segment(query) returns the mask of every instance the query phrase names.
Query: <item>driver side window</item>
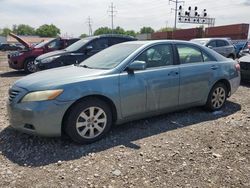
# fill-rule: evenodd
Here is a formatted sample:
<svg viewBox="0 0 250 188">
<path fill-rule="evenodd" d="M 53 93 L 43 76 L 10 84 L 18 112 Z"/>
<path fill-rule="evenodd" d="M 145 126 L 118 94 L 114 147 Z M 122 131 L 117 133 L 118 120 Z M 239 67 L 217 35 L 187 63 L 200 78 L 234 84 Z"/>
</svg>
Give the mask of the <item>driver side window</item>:
<svg viewBox="0 0 250 188">
<path fill-rule="evenodd" d="M 148 68 L 165 66 L 169 65 L 173 65 L 173 54 L 171 45 L 161 44 L 162 45 L 157 45 L 150 48 L 146 50 L 135 59 L 135 60 L 140 61 L 145 61 L 146 63 L 146 67 Z"/>
<path fill-rule="evenodd" d="M 53 41 L 52 42 L 48 44 L 48 48 L 51 49 L 59 49 L 60 45 L 60 42 L 57 40 Z"/>
</svg>

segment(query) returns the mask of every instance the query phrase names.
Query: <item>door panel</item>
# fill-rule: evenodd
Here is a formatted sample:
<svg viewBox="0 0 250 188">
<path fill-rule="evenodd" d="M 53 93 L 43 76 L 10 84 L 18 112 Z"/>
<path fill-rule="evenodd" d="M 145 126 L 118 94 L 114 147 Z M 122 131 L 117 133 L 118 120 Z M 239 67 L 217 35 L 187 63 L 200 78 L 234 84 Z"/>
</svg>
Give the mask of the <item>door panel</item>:
<svg viewBox="0 0 250 188">
<path fill-rule="evenodd" d="M 199 62 L 201 63 L 196 63 L 186 64 L 180 65 L 180 91 L 179 104 L 182 105 L 186 105 L 194 103 L 198 103 L 206 100 L 206 98 L 209 92 L 210 85 L 213 81 L 213 79 L 215 76 L 218 70 L 216 64 L 216 62 Z"/>
<path fill-rule="evenodd" d="M 138 114 L 146 112 L 146 93 L 147 95 L 146 89 L 147 85 L 145 77 L 143 72 L 137 72 L 133 74 L 130 74 L 126 72 L 120 74 L 120 85 L 119 83 L 120 93 L 121 109 L 123 117 L 127 117 Z"/>
<path fill-rule="evenodd" d="M 150 111 L 161 110 L 179 106 L 178 105 L 179 91 L 179 68 L 175 66 L 177 65 L 174 65 L 166 67 L 162 68 L 159 68 L 152 70 L 145 71 L 145 78 L 147 81 L 147 110 Z"/>
<path fill-rule="evenodd" d="M 120 93 L 122 113 L 123 117 L 125 117 L 147 112 L 166 109 L 178 107 L 179 91 L 179 67 L 175 65 L 164 68 L 160 68 L 152 70 L 137 71 L 133 74 L 123 73 L 120 76 Z"/>
<path fill-rule="evenodd" d="M 180 84 L 179 105 L 181 106 L 195 104 L 205 102 L 209 92 L 210 85 L 213 81 L 217 73 L 219 68 L 218 63 L 213 61 L 208 55 L 199 48 L 195 46 L 184 44 L 176 45 L 178 53 L 180 60 Z"/>
</svg>

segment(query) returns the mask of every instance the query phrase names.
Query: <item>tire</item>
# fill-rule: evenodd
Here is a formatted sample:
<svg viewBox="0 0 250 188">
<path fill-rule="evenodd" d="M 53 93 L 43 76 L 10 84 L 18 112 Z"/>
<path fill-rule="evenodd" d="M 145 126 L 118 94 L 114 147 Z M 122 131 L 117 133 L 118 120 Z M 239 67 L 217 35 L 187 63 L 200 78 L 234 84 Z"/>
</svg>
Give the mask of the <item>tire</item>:
<svg viewBox="0 0 250 188">
<path fill-rule="evenodd" d="M 225 84 L 221 83 L 216 83 L 218 84 L 214 85 L 210 92 L 205 106 L 209 111 L 213 111 L 220 110 L 224 105 L 226 101 L 228 92 L 226 87 Z"/>
<path fill-rule="evenodd" d="M 34 63 L 35 58 L 34 60 L 34 58 L 30 58 L 26 60 L 25 60 L 24 64 L 24 68 L 25 72 L 29 74 L 32 73 L 36 72 L 37 69 L 35 64 Z"/>
<path fill-rule="evenodd" d="M 231 54 L 227 57 L 233 59 L 234 61 L 235 58 L 233 54 Z"/>
<path fill-rule="evenodd" d="M 112 113 L 110 108 L 107 103 L 97 98 L 89 98 L 79 102 L 72 106 L 70 110 L 67 114 L 64 122 L 63 123 L 63 127 L 66 134 L 74 141 L 80 144 L 87 144 L 92 143 L 99 140 L 105 136 L 111 128 L 112 122 Z"/>
</svg>

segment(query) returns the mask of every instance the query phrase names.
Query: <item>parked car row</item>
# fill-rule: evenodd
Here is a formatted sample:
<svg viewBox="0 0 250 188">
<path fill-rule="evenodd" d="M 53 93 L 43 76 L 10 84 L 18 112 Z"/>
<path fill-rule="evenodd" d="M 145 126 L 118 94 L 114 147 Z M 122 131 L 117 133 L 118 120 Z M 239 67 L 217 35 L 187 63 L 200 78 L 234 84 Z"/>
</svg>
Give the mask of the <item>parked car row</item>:
<svg viewBox="0 0 250 188">
<path fill-rule="evenodd" d="M 10 68 L 17 69 L 15 70 L 20 70 L 24 69 L 26 73 L 32 73 L 36 71 L 36 67 L 34 63 L 35 58 L 45 53 L 56 50 L 63 49 L 69 46 L 80 39 L 74 38 L 70 39 L 60 38 L 52 39 L 48 41 L 44 41 L 34 46 L 33 46 L 25 41 L 23 39 L 12 33 L 9 34 L 13 37 L 25 47 L 23 50 L 16 51 L 14 52 L 10 52 L 8 55 L 8 61 Z"/>
<path fill-rule="evenodd" d="M 192 39 L 191 41 L 193 42 L 200 43 L 200 44 L 205 46 L 214 50 L 220 54 L 228 58 L 236 59 L 235 58 L 237 57 L 237 53 L 236 52 L 235 47 L 231 42 L 229 39 L 225 38 L 198 38 L 196 39 Z"/>
<path fill-rule="evenodd" d="M 22 50 L 24 47 L 22 45 L 18 44 L 12 44 L 4 43 L 0 43 L 0 51 L 11 51 Z"/>
<path fill-rule="evenodd" d="M 127 36 L 115 35 L 102 35 L 98 36 L 88 37 L 78 41 L 65 49 L 52 52 L 44 54 L 35 59 L 35 63 L 38 69 L 39 70 L 43 70 L 57 67 L 69 65 L 73 64 L 77 64 L 83 61 L 93 55 L 103 50 L 104 49 L 116 44 L 128 41 L 132 41 L 136 40 L 135 38 Z"/>
<path fill-rule="evenodd" d="M 8 110 L 10 125 L 16 129 L 25 133 L 46 136 L 58 136 L 65 134 L 77 143 L 93 143 L 106 135 L 113 125 L 194 106 L 203 106 L 212 111 L 221 109 L 225 103 L 226 99 L 236 91 L 240 82 L 240 66 L 236 61 L 226 58 L 212 50 L 201 45 L 185 41 L 131 41 L 114 45 L 113 38 L 95 37 L 78 41 L 63 52 L 55 52 L 60 55 L 45 55 L 40 60 L 57 56 L 75 56 L 79 53 L 88 58 L 78 64 L 40 72 L 26 76 L 15 82 L 9 91 Z M 112 46 L 94 55 L 92 54 L 110 45 Z M 69 61 L 73 63 L 77 59 L 72 57 Z M 121 40 L 116 40 L 118 44 Z M 98 40 L 100 44 L 95 44 Z"/>
</svg>

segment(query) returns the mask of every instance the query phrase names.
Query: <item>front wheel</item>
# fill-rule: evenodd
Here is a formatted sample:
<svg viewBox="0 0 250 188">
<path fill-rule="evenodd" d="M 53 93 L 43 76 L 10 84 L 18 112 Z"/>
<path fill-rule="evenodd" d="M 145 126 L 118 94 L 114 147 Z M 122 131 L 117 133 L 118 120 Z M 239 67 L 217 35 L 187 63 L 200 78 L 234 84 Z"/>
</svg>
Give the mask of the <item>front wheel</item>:
<svg viewBox="0 0 250 188">
<path fill-rule="evenodd" d="M 100 139 L 107 134 L 111 127 L 112 121 L 112 114 L 110 108 L 107 103 L 99 99 L 95 98 L 90 98 L 79 102 L 74 105 L 70 110 L 66 117 L 64 124 L 64 130 L 69 137 L 74 141 L 81 144 L 94 142 Z"/>
<path fill-rule="evenodd" d="M 34 58 L 31 58 L 27 59 L 24 63 L 24 69 L 26 73 L 32 73 L 36 72 L 37 68 L 34 62 L 35 59 Z"/>
<path fill-rule="evenodd" d="M 212 88 L 209 94 L 206 105 L 206 108 L 211 111 L 215 111 L 221 109 L 225 103 L 226 101 L 227 95 L 227 91 L 228 93 L 226 86 L 222 83 L 218 83 Z"/>
</svg>

